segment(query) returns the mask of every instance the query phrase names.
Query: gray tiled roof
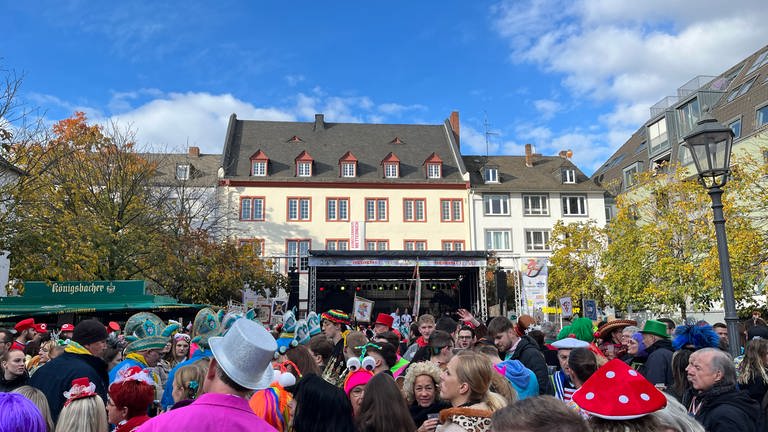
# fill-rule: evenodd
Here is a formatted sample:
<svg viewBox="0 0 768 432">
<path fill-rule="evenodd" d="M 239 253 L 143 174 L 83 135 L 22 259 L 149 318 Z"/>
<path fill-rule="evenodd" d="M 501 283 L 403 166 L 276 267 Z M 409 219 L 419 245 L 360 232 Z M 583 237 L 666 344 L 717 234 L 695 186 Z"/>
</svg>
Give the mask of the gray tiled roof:
<svg viewBox="0 0 768 432">
<path fill-rule="evenodd" d="M 223 164 L 226 178 L 236 180 L 285 181 L 306 182 L 367 182 L 402 183 L 465 183 L 462 176 L 465 171 L 457 150 L 457 146 L 448 122 L 438 125 L 380 124 L 327 123 L 319 119 L 314 122 L 289 122 L 238 120 L 233 113 L 229 126 L 225 144 Z M 263 151 L 269 159 L 268 177 L 250 177 L 250 157 L 259 150 Z M 339 178 L 339 160 L 348 150 L 358 159 L 357 178 Z M 400 179 L 384 179 L 381 162 L 391 151 L 400 159 Z M 304 150 L 313 158 L 313 176 L 307 178 L 295 176 L 295 158 Z M 424 162 L 434 151 L 443 161 L 442 179 L 426 179 Z"/>
<path fill-rule="evenodd" d="M 174 186 L 180 183 L 176 178 L 176 166 L 186 164 L 190 165 L 190 176 L 189 180 L 185 181 L 184 185 L 190 187 L 212 187 L 216 186 L 218 179 L 218 169 L 221 165 L 221 154 L 201 154 L 198 156 L 192 156 L 187 153 L 143 153 L 142 156 L 149 160 L 153 160 L 158 162 L 158 174 L 153 182 L 159 186 Z"/>
<path fill-rule="evenodd" d="M 1 155 L 0 156 L 0 168 L 4 169 L 8 171 L 12 171 L 20 175 L 24 175 L 26 173 L 25 172 L 11 163 Z"/>
<path fill-rule="evenodd" d="M 599 192 L 603 190 L 593 182 L 585 175 L 568 159 L 557 156 L 547 156 L 533 155 L 533 167 L 527 167 L 525 163 L 525 156 L 463 156 L 464 163 L 470 174 L 470 183 L 472 188 L 482 192 Z M 497 167 L 499 172 L 499 183 L 485 184 L 482 171 L 486 165 Z M 576 184 L 563 184 L 561 174 L 561 168 L 570 168 L 576 170 Z"/>
</svg>

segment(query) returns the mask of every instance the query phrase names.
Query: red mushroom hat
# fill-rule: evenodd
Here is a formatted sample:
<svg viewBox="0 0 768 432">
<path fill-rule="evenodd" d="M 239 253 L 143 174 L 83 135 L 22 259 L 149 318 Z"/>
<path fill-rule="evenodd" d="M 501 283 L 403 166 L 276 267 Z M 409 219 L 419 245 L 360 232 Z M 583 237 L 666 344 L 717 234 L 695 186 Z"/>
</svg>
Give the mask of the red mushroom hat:
<svg viewBox="0 0 768 432">
<path fill-rule="evenodd" d="M 659 410 L 665 407 L 667 402 L 666 396 L 640 374 L 618 358 L 608 362 L 594 373 L 573 396 L 573 401 L 582 409 L 592 415 L 611 420 L 621 420 L 637 418 Z"/>
</svg>

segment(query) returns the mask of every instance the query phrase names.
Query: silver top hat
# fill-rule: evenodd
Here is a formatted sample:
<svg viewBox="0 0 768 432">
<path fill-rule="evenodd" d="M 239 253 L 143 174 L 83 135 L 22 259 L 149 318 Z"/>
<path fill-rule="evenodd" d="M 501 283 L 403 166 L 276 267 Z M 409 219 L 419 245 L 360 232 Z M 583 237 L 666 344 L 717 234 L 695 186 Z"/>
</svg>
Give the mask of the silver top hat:
<svg viewBox="0 0 768 432">
<path fill-rule="evenodd" d="M 270 333 L 261 326 L 250 320 L 241 318 L 236 320 L 224 337 L 210 337 L 209 343 L 214 357 L 226 374 L 234 381 L 244 387 L 253 390 L 260 390 L 269 387 L 274 377 L 271 365 L 271 361 L 277 348 L 277 343 Z"/>
</svg>

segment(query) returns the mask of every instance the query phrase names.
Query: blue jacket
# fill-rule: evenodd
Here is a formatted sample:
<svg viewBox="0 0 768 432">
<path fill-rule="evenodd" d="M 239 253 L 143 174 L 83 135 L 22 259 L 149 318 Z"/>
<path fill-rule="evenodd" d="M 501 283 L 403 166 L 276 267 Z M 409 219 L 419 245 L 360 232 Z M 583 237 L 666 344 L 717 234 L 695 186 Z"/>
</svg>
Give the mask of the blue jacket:
<svg viewBox="0 0 768 432">
<path fill-rule="evenodd" d="M 198 348 L 189 359 L 177 364 L 169 373 L 161 400 L 161 404 L 163 411 L 174 405 L 174 402 L 172 394 L 173 390 L 173 384 L 175 373 L 181 367 L 193 364 L 194 362 L 203 358 L 208 358 L 212 357 L 212 351 L 209 349 Z"/>
</svg>

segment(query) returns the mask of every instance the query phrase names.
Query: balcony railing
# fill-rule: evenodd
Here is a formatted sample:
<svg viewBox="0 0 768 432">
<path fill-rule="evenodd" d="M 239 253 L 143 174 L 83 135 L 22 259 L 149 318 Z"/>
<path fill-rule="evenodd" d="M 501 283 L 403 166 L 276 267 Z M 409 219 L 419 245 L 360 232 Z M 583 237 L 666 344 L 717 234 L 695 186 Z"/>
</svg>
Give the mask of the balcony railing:
<svg viewBox="0 0 768 432">
<path fill-rule="evenodd" d="M 702 88 L 716 78 L 718 77 L 713 76 L 707 76 L 701 75 L 692 79 L 679 88 L 677 90 L 678 98 L 682 99 Z"/>
<path fill-rule="evenodd" d="M 679 100 L 679 96 L 668 96 L 663 99 L 652 106 L 651 106 L 650 110 L 651 118 L 654 118 L 661 114 L 671 107 L 675 105 Z"/>
</svg>

